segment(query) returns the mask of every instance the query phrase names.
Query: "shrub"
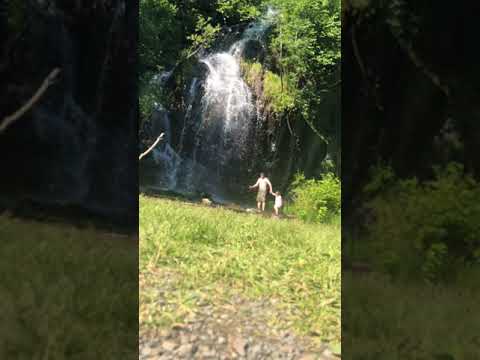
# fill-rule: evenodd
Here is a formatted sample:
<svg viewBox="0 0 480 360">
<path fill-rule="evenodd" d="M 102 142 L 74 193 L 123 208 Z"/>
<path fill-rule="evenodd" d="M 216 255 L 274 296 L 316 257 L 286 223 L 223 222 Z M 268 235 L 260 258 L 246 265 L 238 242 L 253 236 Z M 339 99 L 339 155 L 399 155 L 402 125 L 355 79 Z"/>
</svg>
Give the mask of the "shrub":
<svg viewBox="0 0 480 360">
<path fill-rule="evenodd" d="M 377 254 L 375 262 L 393 275 L 417 278 L 420 272 L 423 279 L 430 282 L 442 281 L 455 278 L 456 271 L 468 264 L 478 263 L 480 258 L 480 205 L 478 201 L 480 194 L 477 181 L 465 174 L 461 165 L 452 163 L 444 168 L 436 168 L 435 179 L 421 184 L 415 178 L 404 180 L 397 179 L 390 168 L 380 167 L 375 170 L 373 180 L 365 189 L 368 194 L 376 193 L 368 203 L 368 207 L 372 212 L 375 219 L 368 227 L 369 236 L 374 247 L 373 251 Z"/>
<path fill-rule="evenodd" d="M 270 71 L 266 71 L 264 79 L 264 95 L 267 102 L 275 113 L 281 113 L 293 109 L 295 105 L 295 100 L 296 96 L 294 86 L 290 84 L 291 82 L 287 77 L 283 77 L 283 82 L 280 76 Z"/>
<path fill-rule="evenodd" d="M 331 220 L 340 214 L 341 210 L 341 185 L 339 180 L 333 173 L 326 173 L 321 180 L 313 179 L 306 179 L 303 174 L 297 174 L 291 186 L 290 192 L 292 195 L 293 204 L 288 208 L 288 212 L 299 217 L 303 220 L 309 222 L 326 222 Z"/>
<path fill-rule="evenodd" d="M 245 80 L 250 87 L 255 88 L 256 88 L 258 83 L 262 81 L 263 74 L 263 70 L 262 65 L 258 62 L 253 62 L 241 61 L 241 66 L 242 70 Z"/>
</svg>

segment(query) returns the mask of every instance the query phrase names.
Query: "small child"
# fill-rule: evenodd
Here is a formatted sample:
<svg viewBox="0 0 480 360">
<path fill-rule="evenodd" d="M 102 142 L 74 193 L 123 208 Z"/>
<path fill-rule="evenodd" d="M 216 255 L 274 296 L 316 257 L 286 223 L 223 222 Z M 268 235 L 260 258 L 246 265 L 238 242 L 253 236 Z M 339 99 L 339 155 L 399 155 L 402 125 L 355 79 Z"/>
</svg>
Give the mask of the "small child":
<svg viewBox="0 0 480 360">
<path fill-rule="evenodd" d="M 278 215 L 279 217 L 280 208 L 282 207 L 283 203 L 281 194 L 278 190 L 277 192 L 271 192 L 272 195 L 275 196 L 274 210 L 277 217 Z"/>
</svg>

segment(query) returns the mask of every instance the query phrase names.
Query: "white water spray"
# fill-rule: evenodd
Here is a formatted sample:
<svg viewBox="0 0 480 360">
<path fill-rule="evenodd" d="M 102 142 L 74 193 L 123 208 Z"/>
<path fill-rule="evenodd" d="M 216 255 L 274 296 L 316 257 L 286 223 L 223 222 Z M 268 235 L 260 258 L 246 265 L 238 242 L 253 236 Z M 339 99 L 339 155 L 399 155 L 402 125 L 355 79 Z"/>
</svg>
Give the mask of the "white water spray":
<svg viewBox="0 0 480 360">
<path fill-rule="evenodd" d="M 239 60 L 229 53 L 218 53 L 201 60 L 209 69 L 209 73 L 205 83 L 205 93 L 202 102 L 202 120 L 208 124 L 209 121 L 219 121 L 223 123 L 225 134 L 233 134 L 239 139 L 248 129 L 253 108 L 251 91 L 241 76 Z"/>
</svg>

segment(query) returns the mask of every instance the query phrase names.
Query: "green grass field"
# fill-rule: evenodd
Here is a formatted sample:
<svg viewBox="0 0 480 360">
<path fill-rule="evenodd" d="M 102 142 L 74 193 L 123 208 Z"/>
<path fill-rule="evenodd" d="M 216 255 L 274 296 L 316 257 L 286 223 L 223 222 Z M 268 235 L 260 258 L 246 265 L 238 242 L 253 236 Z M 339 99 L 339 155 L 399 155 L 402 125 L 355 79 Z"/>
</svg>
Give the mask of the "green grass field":
<svg viewBox="0 0 480 360">
<path fill-rule="evenodd" d="M 0 297 L 1 301 L 0 324 L 0 359 L 47 359 L 51 360 L 76 359 L 135 359 L 138 355 L 138 299 L 135 295 L 138 290 L 138 249 L 136 240 L 123 236 L 110 234 L 93 229 L 80 230 L 68 225 L 57 224 L 53 225 L 30 221 L 17 220 L 0 215 Z"/>
<path fill-rule="evenodd" d="M 455 282 L 433 284 L 425 281 L 420 271 L 416 279 L 408 279 L 386 274 L 386 269 L 382 267 L 374 247 L 366 240 L 354 248 L 350 247 L 344 248 L 344 261 L 370 264 L 373 271 L 369 273 L 348 272 L 343 275 L 343 298 L 342 329 L 344 357 L 354 359 L 417 360 L 471 360 L 478 359 L 480 344 L 480 324 L 475 313 L 480 301 L 480 290 L 478 283 L 480 268 L 472 266 L 464 269 Z M 406 258 L 405 263 L 406 267 L 410 259 Z"/>
<path fill-rule="evenodd" d="M 349 293 L 343 293 L 343 330 L 342 334 L 344 351 L 343 356 L 350 359 L 407 360 L 473 360 L 479 358 L 480 340 L 480 325 L 477 314 L 480 301 L 480 292 L 478 288 L 478 276 L 466 275 L 466 280 L 463 284 L 437 285 L 396 283 L 381 274 L 353 275 L 344 275 L 343 281 Z"/>
<path fill-rule="evenodd" d="M 281 220 L 266 218 L 256 215 L 233 212 L 220 208 L 210 208 L 181 202 L 140 196 L 140 327 L 145 330 L 167 326 L 184 318 L 195 305 L 191 297 L 202 296 L 212 303 L 226 301 L 233 294 L 241 293 L 250 298 L 255 299 L 268 297 L 278 300 L 279 310 L 285 315 L 285 325 L 290 326 L 300 334 L 315 334 L 319 340 L 334 343 L 340 343 L 341 278 L 340 259 L 340 223 L 328 225 L 308 224 L 295 220 Z M 161 274 L 175 274 L 175 291 L 168 294 L 177 304 L 170 312 L 166 311 L 159 312 L 155 296 L 162 281 Z"/>
</svg>

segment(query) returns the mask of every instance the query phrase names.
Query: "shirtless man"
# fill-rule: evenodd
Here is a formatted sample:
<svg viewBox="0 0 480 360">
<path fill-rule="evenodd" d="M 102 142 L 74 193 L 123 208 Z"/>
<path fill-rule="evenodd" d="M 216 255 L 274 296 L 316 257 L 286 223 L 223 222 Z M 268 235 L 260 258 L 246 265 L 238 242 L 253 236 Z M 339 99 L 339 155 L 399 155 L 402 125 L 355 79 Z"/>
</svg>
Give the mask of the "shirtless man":
<svg viewBox="0 0 480 360">
<path fill-rule="evenodd" d="M 266 210 L 265 209 L 266 196 L 269 191 L 272 191 L 272 185 L 268 178 L 264 177 L 264 173 L 261 173 L 259 178 L 255 184 L 255 185 L 248 187 L 251 189 L 258 187 L 258 192 L 256 200 L 257 200 L 257 206 L 258 210 L 262 211 Z"/>
</svg>

